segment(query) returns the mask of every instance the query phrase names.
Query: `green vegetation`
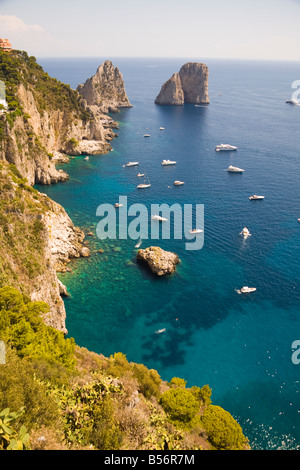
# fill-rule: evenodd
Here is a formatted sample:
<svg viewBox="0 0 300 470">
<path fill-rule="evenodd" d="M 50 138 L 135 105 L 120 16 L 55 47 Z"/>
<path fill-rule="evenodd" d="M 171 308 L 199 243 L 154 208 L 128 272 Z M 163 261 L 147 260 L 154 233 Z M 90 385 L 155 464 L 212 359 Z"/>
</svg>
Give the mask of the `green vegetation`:
<svg viewBox="0 0 300 470">
<path fill-rule="evenodd" d="M 78 347 L 71 338 L 64 338 L 63 334 L 44 324 L 42 317 L 48 307 L 42 302 L 34 302 L 14 288 L 7 286 L 0 289 L 0 337 L 7 346 L 6 364 L 0 366 L 0 449 L 97 449 L 101 450 L 138 449 L 164 450 L 241 449 L 248 445 L 240 427 L 230 414 L 221 408 L 210 404 L 211 391 L 208 386 L 187 388 L 185 380 L 174 377 L 169 384 L 163 381 L 157 372 L 142 365 L 129 362 L 124 354 L 117 353 L 107 358 Z"/>
<path fill-rule="evenodd" d="M 41 197 L 35 189 L 28 185 L 26 179 L 24 179 L 14 165 L 0 162 L 0 288 L 5 285 L 11 285 L 19 288 L 24 292 L 29 292 L 29 288 L 36 276 L 44 272 L 46 268 L 45 249 L 45 243 L 46 231 L 41 219 L 43 215 L 49 208 L 45 199 Z"/>
<path fill-rule="evenodd" d="M 69 85 L 63 83 L 56 79 L 50 77 L 36 61 L 35 57 L 29 55 L 24 51 L 14 51 L 10 55 L 0 50 L 0 79 L 5 83 L 6 89 L 6 99 L 8 103 L 10 113 L 7 115 L 10 122 L 13 122 L 16 116 L 23 114 L 23 110 L 17 97 L 17 87 L 22 83 L 26 89 L 34 89 L 34 93 L 37 98 L 37 104 L 42 115 L 45 109 L 58 109 L 67 113 L 72 111 L 79 119 L 88 120 L 92 119 L 89 113 L 82 105 L 82 100 L 78 97 L 78 93 L 72 89 Z"/>
</svg>

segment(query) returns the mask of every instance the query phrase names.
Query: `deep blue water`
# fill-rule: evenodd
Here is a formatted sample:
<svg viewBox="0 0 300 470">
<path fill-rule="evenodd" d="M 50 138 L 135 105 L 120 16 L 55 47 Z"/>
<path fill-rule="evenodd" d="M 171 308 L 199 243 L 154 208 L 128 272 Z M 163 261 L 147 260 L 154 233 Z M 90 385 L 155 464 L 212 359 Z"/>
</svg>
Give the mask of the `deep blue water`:
<svg viewBox="0 0 300 470">
<path fill-rule="evenodd" d="M 145 363 L 149 368 L 157 369 L 163 379 L 168 380 L 175 376 L 185 378 L 188 386 L 209 384 L 212 389 L 212 401 L 232 413 L 242 426 L 254 449 L 300 449 L 300 407 L 299 388 L 300 366 L 292 363 L 292 342 L 300 338 L 300 237 L 299 140 L 300 108 L 284 103 L 292 94 L 291 82 L 300 78 L 300 64 L 205 60 L 210 70 L 209 86 L 210 106 L 159 107 L 153 103 L 162 84 L 188 60 L 182 59 L 111 59 L 119 67 L 124 77 L 126 90 L 133 107 L 113 116 L 119 123 L 118 138 L 113 141 L 113 151 L 106 155 L 94 156 L 87 162 L 81 157 L 76 157 L 63 167 L 71 177 L 67 183 L 38 188 L 63 205 L 76 225 L 94 233 L 97 224 L 96 209 L 102 203 L 114 204 L 122 194 L 128 196 L 128 204 L 139 202 L 148 205 L 155 203 L 205 204 L 205 232 L 203 250 L 187 251 L 182 240 L 144 241 L 142 248 L 152 244 L 177 253 L 182 260 L 174 276 L 157 280 L 135 263 L 135 240 L 103 240 L 87 237 L 93 254 L 90 259 L 81 259 L 72 264 L 72 272 L 60 276 L 72 296 L 66 300 L 67 328 L 78 344 L 108 356 L 118 351 L 125 353 L 129 361 Z M 75 87 L 93 74 L 104 58 L 92 59 L 39 59 L 49 74 Z M 145 191 L 137 191 L 137 168 L 122 168 L 123 164 L 132 160 L 140 162 L 142 170 L 146 170 L 153 186 Z M 217 153 L 214 149 L 219 143 L 229 143 L 240 147 L 236 153 Z M 255 286 L 258 291 L 248 296 L 239 296 L 235 290 L 244 285 Z M 244 174 L 229 174 L 224 171 L 231 164 L 245 168 Z M 165 158 L 177 160 L 177 166 L 163 168 L 160 163 Z M 245 225 L 253 235 L 244 241 L 239 234 Z M 264 201 L 248 201 L 251 194 L 265 194 Z M 181 188 L 171 185 L 176 178 L 186 182 Z M 151 133 L 151 138 L 143 139 L 144 132 Z M 154 333 L 163 327 L 167 330 L 161 334 Z"/>
</svg>

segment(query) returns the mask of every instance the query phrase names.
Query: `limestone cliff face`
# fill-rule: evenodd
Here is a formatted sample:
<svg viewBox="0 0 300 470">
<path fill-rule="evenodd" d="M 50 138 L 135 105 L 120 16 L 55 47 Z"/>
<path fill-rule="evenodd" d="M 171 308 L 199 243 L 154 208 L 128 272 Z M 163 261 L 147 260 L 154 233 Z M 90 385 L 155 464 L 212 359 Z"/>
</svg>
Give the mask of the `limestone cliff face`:
<svg viewBox="0 0 300 470">
<path fill-rule="evenodd" d="M 103 113 L 114 112 L 118 112 L 119 108 L 124 108 L 132 107 L 127 96 L 123 79 L 123 77 L 118 68 L 119 67 L 114 67 L 111 61 L 107 60 L 103 64 L 99 66 L 95 75 L 87 80 L 84 84 L 79 85 L 77 89 L 80 94 L 86 101 L 87 105 L 92 106 L 97 106 Z"/>
<path fill-rule="evenodd" d="M 5 125 L 5 138 L 2 143 L 0 154 L 0 158 L 16 165 L 19 170 L 32 186 L 34 183 L 49 184 L 67 180 L 68 175 L 55 167 L 56 157 L 62 155 L 88 155 L 108 153 L 111 149 L 110 143 L 116 135 L 112 129 L 117 127 L 117 123 L 94 107 L 88 109 L 91 118 L 87 120 L 80 119 L 73 113 L 58 109 L 46 109 L 41 112 L 38 108 L 37 101 L 33 92 L 21 83 L 18 88 L 18 97 L 26 116 L 17 116 L 12 125 L 6 121 Z"/>
<path fill-rule="evenodd" d="M 57 272 L 65 271 L 71 259 L 90 256 L 89 250 L 83 244 L 85 236 L 81 230 L 76 228 L 63 208 L 46 196 L 28 186 L 14 165 L 0 162 L 0 203 L 1 207 L 0 222 L 0 286 L 10 285 L 17 288 L 30 297 L 32 301 L 45 301 L 49 306 L 50 310 L 44 319 L 47 324 L 61 331 L 66 332 L 65 320 L 66 314 L 62 295 L 66 294 L 66 290 L 57 277 Z"/>
<path fill-rule="evenodd" d="M 30 185 L 37 183 L 48 184 L 64 181 L 69 177 L 63 170 L 57 171 L 55 164 L 62 155 L 89 155 L 107 153 L 112 149 L 110 143 L 116 135 L 113 130 L 119 125 L 100 110 L 98 106 L 88 106 L 78 92 L 46 74 L 33 58 L 29 58 L 26 53 L 19 53 L 15 52 L 9 56 L 0 53 L 0 79 L 5 82 L 7 92 L 9 109 L 0 116 L 0 159 L 13 163 L 27 180 Z M 14 66 L 15 76 L 10 72 Z"/>
<path fill-rule="evenodd" d="M 184 93 L 183 91 L 179 73 L 175 73 L 168 81 L 163 84 L 160 93 L 156 99 L 155 103 L 162 105 L 184 105 Z"/>
<path fill-rule="evenodd" d="M 156 104 L 163 105 L 183 105 L 184 103 L 205 104 L 209 104 L 208 87 L 208 78 L 209 74 L 208 67 L 202 63 L 194 63 L 190 62 L 183 65 L 178 73 L 175 73 L 168 81 L 163 84 L 160 92 L 155 101 Z"/>
</svg>

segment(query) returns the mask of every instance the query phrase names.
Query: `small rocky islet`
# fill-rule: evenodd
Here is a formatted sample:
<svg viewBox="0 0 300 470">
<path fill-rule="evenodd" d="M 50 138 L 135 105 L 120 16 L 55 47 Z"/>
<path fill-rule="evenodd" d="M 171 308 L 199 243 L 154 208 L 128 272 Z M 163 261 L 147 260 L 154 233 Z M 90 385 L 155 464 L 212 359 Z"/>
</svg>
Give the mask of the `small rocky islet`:
<svg viewBox="0 0 300 470">
<path fill-rule="evenodd" d="M 175 272 L 177 264 L 181 262 L 177 254 L 172 252 L 166 251 L 161 248 L 157 246 L 152 246 L 145 249 L 139 249 L 137 253 L 137 262 L 147 265 L 152 272 L 154 274 L 160 277 L 162 276 L 169 275 Z"/>
</svg>

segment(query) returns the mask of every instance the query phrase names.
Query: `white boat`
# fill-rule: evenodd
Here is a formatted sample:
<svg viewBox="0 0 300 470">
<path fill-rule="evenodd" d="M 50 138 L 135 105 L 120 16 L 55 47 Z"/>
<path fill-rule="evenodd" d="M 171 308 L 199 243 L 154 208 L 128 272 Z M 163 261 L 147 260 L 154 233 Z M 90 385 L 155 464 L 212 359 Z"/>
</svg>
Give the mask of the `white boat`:
<svg viewBox="0 0 300 470">
<path fill-rule="evenodd" d="M 139 162 L 129 162 L 126 164 L 122 166 L 124 167 L 130 167 L 139 165 Z"/>
<path fill-rule="evenodd" d="M 299 106 L 300 104 L 296 99 L 292 98 L 293 99 L 286 100 L 286 103 L 294 105 Z"/>
<path fill-rule="evenodd" d="M 235 151 L 239 148 L 238 147 L 227 144 L 219 144 L 221 145 L 217 145 L 215 150 L 218 151 Z"/>
<path fill-rule="evenodd" d="M 151 135 L 149 134 L 144 134 L 145 139 L 147 137 L 151 137 Z"/>
<path fill-rule="evenodd" d="M 253 287 L 243 286 L 245 287 L 243 287 L 239 290 L 237 290 L 237 293 L 242 294 L 247 293 L 251 293 L 256 291 L 257 289 Z"/>
<path fill-rule="evenodd" d="M 141 184 L 140 184 L 136 187 L 139 189 L 143 189 L 148 188 L 152 185 L 150 183 L 146 184 L 148 183 L 143 183 Z"/>
<path fill-rule="evenodd" d="M 260 200 L 265 198 L 265 196 L 253 195 L 254 196 L 250 196 L 249 199 L 250 200 Z"/>
<path fill-rule="evenodd" d="M 158 215 L 154 215 L 153 217 L 152 215 L 152 220 L 163 221 L 167 221 L 168 219 Z"/>
<path fill-rule="evenodd" d="M 84 158 L 85 161 L 88 161 L 89 159 L 88 155 L 87 157 Z"/>
<path fill-rule="evenodd" d="M 166 328 L 162 328 L 164 329 L 160 329 L 155 332 L 156 334 L 160 334 L 166 331 Z"/>
<path fill-rule="evenodd" d="M 139 173 L 138 172 L 137 177 L 143 177 L 146 176 L 142 173 Z"/>
<path fill-rule="evenodd" d="M 244 172 L 244 169 L 238 168 L 239 167 L 235 167 L 231 165 L 230 165 L 227 170 L 229 172 L 240 173 Z"/>
<path fill-rule="evenodd" d="M 203 233 L 203 230 L 199 229 L 192 229 L 194 230 L 190 230 L 190 234 L 199 234 Z"/>
<path fill-rule="evenodd" d="M 142 238 L 140 238 L 135 246 L 135 248 L 139 248 L 141 246 L 142 242 Z"/>
<path fill-rule="evenodd" d="M 124 207 L 123 206 L 123 204 L 116 203 L 114 206 L 116 208 Z"/>
<path fill-rule="evenodd" d="M 251 234 L 247 228 L 248 227 L 244 227 L 242 231 L 239 233 L 242 235 L 246 238 L 251 235 Z"/>
<path fill-rule="evenodd" d="M 184 182 L 177 180 L 175 182 L 174 180 L 174 185 L 177 186 L 184 185 Z"/>
<path fill-rule="evenodd" d="M 174 161 L 168 160 L 163 160 L 161 164 L 162 165 L 164 166 L 169 165 L 174 165 L 178 162 Z"/>
<path fill-rule="evenodd" d="M 164 127 L 160 127 L 160 130 L 164 130 L 165 128 Z"/>
</svg>

